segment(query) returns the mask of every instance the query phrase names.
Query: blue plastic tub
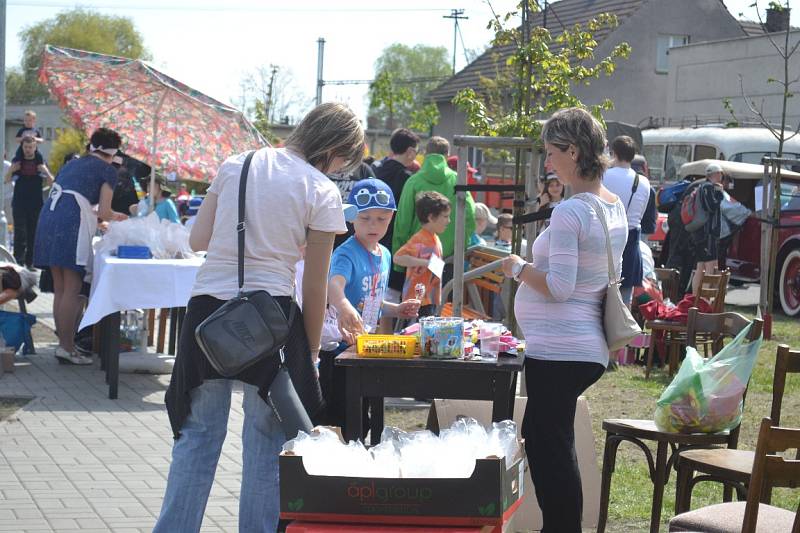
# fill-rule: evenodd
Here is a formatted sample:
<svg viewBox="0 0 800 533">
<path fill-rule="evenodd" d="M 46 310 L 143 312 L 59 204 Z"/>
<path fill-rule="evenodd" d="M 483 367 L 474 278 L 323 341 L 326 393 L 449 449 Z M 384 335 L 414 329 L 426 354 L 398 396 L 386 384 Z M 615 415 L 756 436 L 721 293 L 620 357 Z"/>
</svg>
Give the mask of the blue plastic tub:
<svg viewBox="0 0 800 533">
<path fill-rule="evenodd" d="M 117 251 L 117 257 L 128 259 L 150 259 L 152 256 L 150 249 L 146 246 L 119 245 Z"/>
</svg>

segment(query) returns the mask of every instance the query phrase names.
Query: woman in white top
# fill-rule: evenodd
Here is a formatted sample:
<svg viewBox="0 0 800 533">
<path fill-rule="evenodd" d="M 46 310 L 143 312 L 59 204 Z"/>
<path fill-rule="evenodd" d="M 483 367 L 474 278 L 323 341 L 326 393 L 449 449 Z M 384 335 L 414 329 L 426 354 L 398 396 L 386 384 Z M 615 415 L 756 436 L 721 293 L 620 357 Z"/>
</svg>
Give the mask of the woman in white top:
<svg viewBox="0 0 800 533">
<path fill-rule="evenodd" d="M 581 533 L 582 492 L 574 444 L 574 420 L 577 397 L 603 375 L 609 356 L 603 330 L 601 304 L 609 278 L 605 236 L 599 217 L 604 217 L 608 224 L 617 276 L 620 272 L 622 252 L 627 238 L 626 212 L 619 198 L 604 187 L 600 179 L 608 163 L 603 153 L 606 142 L 602 126 L 585 109 L 571 108 L 556 113 L 544 124 L 542 134 L 548 161 L 563 183 L 570 186 L 574 195 L 554 208 L 549 227 L 533 242 L 533 264 L 512 254 L 504 260 L 503 268 L 506 275 L 517 279 L 520 283 L 515 302 L 515 316 L 526 340 L 526 358 L 525 369 L 528 398 L 522 429 L 538 502 L 543 514 L 543 533 L 561 532 Z"/>
<path fill-rule="evenodd" d="M 155 532 L 199 532 L 227 428 L 233 380 L 243 381 L 242 476 L 239 511 L 239 531 L 275 532 L 279 519 L 278 455 L 286 439 L 275 415 L 265 400 L 279 365 L 278 355 L 253 365 L 231 379 L 224 379 L 214 371 L 195 340 L 195 327 L 237 293 L 237 240 L 236 235 L 240 175 L 246 154 L 231 157 L 221 166 L 204 199 L 191 232 L 190 243 L 194 250 L 207 250 L 207 258 L 198 273 L 181 330 L 178 353 L 165 400 L 175 440 L 167 487 Z M 327 277 L 334 235 L 346 231 L 341 194 L 324 173 L 347 171 L 361 162 L 365 135 L 356 116 L 343 104 L 325 103 L 312 110 L 286 139 L 286 148 L 263 148 L 255 152 L 247 176 L 244 291 L 266 290 L 281 304 L 289 317 L 296 264 L 305 245 L 306 265 L 303 278 L 303 310 L 296 312 L 284 352 L 289 373 L 306 410 L 312 418 L 324 406 L 314 366 L 318 357 L 327 291 Z"/>
</svg>

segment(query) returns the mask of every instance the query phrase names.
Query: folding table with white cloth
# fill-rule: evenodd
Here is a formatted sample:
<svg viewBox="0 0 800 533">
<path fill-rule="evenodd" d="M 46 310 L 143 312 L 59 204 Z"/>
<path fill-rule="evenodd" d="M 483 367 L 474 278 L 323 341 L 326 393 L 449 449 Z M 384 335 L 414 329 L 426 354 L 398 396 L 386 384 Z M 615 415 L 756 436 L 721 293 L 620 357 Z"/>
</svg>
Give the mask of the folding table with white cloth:
<svg viewBox="0 0 800 533">
<path fill-rule="evenodd" d="M 99 353 L 109 387 L 109 398 L 116 399 L 118 392 L 120 328 L 120 312 L 133 309 L 160 309 L 169 308 L 177 311 L 173 315 L 173 328 L 177 331 L 186 306 L 189 300 L 197 272 L 204 259 L 199 257 L 188 259 L 122 259 L 106 254 L 95 256 L 91 292 L 88 306 L 80 324 L 80 329 L 96 323 L 100 334 Z"/>
</svg>

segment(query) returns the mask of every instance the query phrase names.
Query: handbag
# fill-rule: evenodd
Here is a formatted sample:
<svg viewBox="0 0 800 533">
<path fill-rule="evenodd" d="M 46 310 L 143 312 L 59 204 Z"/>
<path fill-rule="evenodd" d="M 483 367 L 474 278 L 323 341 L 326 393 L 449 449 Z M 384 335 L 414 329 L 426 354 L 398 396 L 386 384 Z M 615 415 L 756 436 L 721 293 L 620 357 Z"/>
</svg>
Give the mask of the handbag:
<svg viewBox="0 0 800 533">
<path fill-rule="evenodd" d="M 604 213 L 601 208 L 596 207 L 594 200 L 582 195 L 576 195 L 575 197 L 587 203 L 596 213 L 604 230 L 608 263 L 609 281 L 603 301 L 603 323 L 607 346 L 610 351 L 614 351 L 623 348 L 632 340 L 641 333 L 641 329 L 632 315 L 630 310 L 623 301 L 620 290 L 621 280 L 616 278 L 610 237 Z"/>
<path fill-rule="evenodd" d="M 245 207 L 246 184 L 250 165 L 254 152 L 250 152 L 246 157 L 241 171 L 238 206 L 238 222 L 236 228 L 238 236 L 238 294 L 220 307 L 195 328 L 195 337 L 199 346 L 214 369 L 223 377 L 232 378 L 247 368 L 275 354 L 284 347 L 288 339 L 291 323 L 294 318 L 296 305 L 292 304 L 289 318 L 286 317 L 279 303 L 265 290 L 243 291 L 244 279 Z"/>
</svg>

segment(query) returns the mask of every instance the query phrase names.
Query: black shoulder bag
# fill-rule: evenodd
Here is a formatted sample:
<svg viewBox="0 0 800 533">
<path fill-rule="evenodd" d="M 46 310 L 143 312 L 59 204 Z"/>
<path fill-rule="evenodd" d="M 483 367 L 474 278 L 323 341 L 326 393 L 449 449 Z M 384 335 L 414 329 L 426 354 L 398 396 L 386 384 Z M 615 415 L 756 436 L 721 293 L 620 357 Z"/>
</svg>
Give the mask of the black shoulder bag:
<svg viewBox="0 0 800 533">
<path fill-rule="evenodd" d="M 289 318 L 286 317 L 279 303 L 265 290 L 260 290 L 244 292 L 245 202 L 247 177 L 254 152 L 250 152 L 246 157 L 241 172 L 238 207 L 238 222 L 236 229 L 238 236 L 238 294 L 220 307 L 196 327 L 195 336 L 198 344 L 215 370 L 223 377 L 232 378 L 247 368 L 281 351 L 287 342 L 291 323 L 294 318 L 296 306 L 292 303 Z"/>
</svg>

